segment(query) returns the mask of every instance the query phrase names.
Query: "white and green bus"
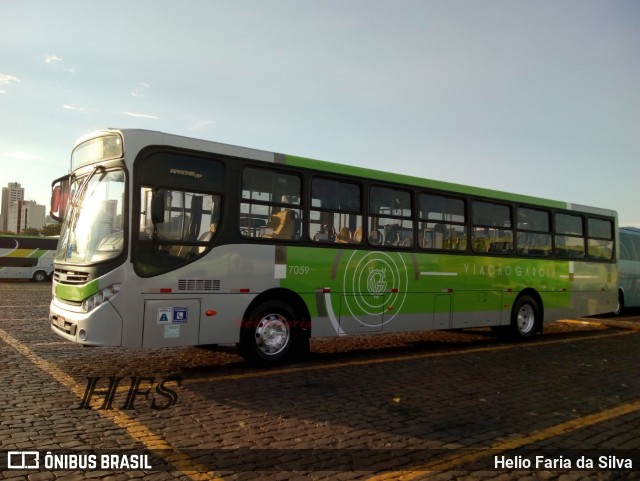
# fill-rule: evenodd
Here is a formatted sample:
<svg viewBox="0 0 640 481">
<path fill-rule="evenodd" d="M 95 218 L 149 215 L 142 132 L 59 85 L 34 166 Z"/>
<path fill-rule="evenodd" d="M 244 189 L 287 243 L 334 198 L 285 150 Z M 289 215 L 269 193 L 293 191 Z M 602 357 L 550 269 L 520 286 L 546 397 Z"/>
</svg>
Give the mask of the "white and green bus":
<svg viewBox="0 0 640 481">
<path fill-rule="evenodd" d="M 80 138 L 71 155 L 72 173 L 53 182 L 52 214 L 64 221 L 56 255 L 50 318 L 54 333 L 79 344 L 153 348 L 194 345 L 237 344 L 245 359 L 266 364 L 308 349 L 310 337 L 348 336 L 354 334 L 465 328 L 491 326 L 524 340 L 543 330 L 543 321 L 614 311 L 617 301 L 617 217 L 614 211 L 406 176 L 142 130 L 104 130 Z"/>
<path fill-rule="evenodd" d="M 42 282 L 51 279 L 53 272 L 53 256 L 58 243 L 58 237 L 17 236 L 7 235 L 0 235 L 0 279 L 11 280 L 31 280 L 35 282 Z"/>
</svg>

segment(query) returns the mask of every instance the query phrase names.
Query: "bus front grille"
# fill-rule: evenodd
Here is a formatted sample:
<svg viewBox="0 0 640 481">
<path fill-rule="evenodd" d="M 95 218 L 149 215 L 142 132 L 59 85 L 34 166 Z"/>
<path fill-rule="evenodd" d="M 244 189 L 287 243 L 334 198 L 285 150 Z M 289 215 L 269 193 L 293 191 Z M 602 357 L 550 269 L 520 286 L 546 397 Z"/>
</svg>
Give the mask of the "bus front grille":
<svg viewBox="0 0 640 481">
<path fill-rule="evenodd" d="M 90 279 L 90 275 L 88 273 L 58 269 L 55 269 L 54 274 L 54 280 L 57 282 L 62 284 L 79 285 L 87 283 Z"/>
</svg>

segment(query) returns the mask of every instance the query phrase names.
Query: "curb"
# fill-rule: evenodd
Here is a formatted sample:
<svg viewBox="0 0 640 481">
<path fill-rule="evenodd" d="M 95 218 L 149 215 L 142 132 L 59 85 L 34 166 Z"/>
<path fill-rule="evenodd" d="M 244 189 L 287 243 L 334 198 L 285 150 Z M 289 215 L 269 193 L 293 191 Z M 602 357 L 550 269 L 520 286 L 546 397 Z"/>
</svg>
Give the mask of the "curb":
<svg viewBox="0 0 640 481">
<path fill-rule="evenodd" d="M 598 318 L 599 319 L 580 318 L 578 322 L 581 322 L 601 325 L 613 328 L 622 329 L 636 330 L 640 330 L 640 322 L 634 321 L 630 321 L 610 319 L 606 319 Z"/>
</svg>

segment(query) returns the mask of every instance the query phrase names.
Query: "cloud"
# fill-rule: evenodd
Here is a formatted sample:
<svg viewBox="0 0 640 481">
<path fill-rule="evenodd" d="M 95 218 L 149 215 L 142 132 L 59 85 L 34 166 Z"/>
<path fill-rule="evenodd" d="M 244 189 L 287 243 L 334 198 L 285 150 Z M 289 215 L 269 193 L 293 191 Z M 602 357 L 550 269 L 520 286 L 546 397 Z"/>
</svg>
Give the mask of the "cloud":
<svg viewBox="0 0 640 481">
<path fill-rule="evenodd" d="M 0 94 L 5 94 L 6 92 L 2 87 L 10 84 L 13 82 L 20 82 L 20 79 L 14 76 L 6 74 L 1 74 L 0 72 Z"/>
<path fill-rule="evenodd" d="M 139 82 L 131 93 L 131 96 L 136 97 L 145 97 L 145 94 L 148 89 L 150 89 L 150 85 L 148 83 L 144 82 Z"/>
<path fill-rule="evenodd" d="M 85 112 L 85 109 L 81 107 L 78 107 L 65 104 L 65 105 L 62 106 L 63 109 L 68 110 L 74 111 Z"/>
<path fill-rule="evenodd" d="M 75 74 L 77 69 L 74 67 L 69 67 L 65 66 L 66 62 L 61 58 L 56 55 L 51 55 L 45 59 L 45 63 L 51 65 L 55 70 L 62 71 L 72 74 Z"/>
<path fill-rule="evenodd" d="M 121 112 L 122 115 L 130 116 L 132 117 L 139 118 L 158 119 L 160 118 L 157 116 L 145 114 L 141 114 L 129 112 Z"/>
<path fill-rule="evenodd" d="M 26 152 L 18 151 L 8 152 L 2 154 L 4 157 L 19 161 L 33 161 L 43 159 L 39 155 Z"/>
</svg>

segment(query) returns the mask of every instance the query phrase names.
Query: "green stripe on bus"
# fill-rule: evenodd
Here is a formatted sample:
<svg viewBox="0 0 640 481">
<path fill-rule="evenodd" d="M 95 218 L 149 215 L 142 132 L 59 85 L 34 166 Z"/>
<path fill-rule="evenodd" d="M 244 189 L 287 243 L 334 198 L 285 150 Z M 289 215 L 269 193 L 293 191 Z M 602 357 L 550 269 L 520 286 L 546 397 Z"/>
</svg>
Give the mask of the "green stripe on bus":
<svg viewBox="0 0 640 481">
<path fill-rule="evenodd" d="M 79 302 L 86 299 L 100 290 L 98 280 L 94 280 L 82 286 L 76 286 L 56 284 L 55 289 L 55 296 L 61 299 Z"/>
<path fill-rule="evenodd" d="M 291 166 L 307 168 L 330 173 L 348 175 L 387 182 L 387 181 L 431 189 L 446 191 L 460 194 L 494 198 L 507 201 L 531 204 L 552 208 L 568 208 L 567 203 L 553 200 L 480 188 L 440 181 L 424 179 L 410 176 L 380 171 L 301 157 L 297 156 L 285 155 L 285 163 Z"/>
<path fill-rule="evenodd" d="M 287 247 L 288 273 L 280 285 L 304 294 L 312 316 L 320 315 L 315 298 L 325 290 L 335 304 L 333 309 L 344 313 L 393 316 L 399 313 L 405 314 L 433 312 L 436 308 L 434 295 L 453 294 L 454 311 L 463 312 L 510 309 L 517 294 L 528 287 L 541 294 L 545 308 L 568 308 L 577 291 L 600 291 L 605 284 L 614 284 L 618 276 L 612 264 L 526 258 L 508 258 L 409 252 Z"/>
</svg>

